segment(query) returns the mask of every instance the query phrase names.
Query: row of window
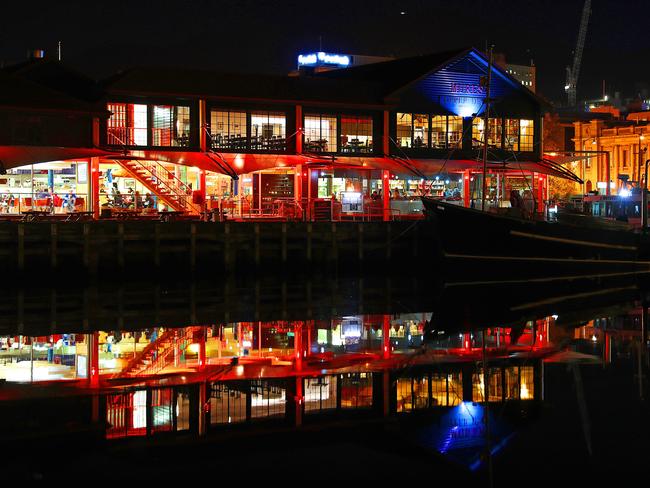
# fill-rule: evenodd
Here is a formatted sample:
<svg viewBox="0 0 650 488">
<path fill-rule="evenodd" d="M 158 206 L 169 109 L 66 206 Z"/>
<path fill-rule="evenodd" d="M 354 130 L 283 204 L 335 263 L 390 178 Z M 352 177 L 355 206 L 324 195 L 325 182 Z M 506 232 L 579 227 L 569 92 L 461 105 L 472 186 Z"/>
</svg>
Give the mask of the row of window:
<svg viewBox="0 0 650 488">
<path fill-rule="evenodd" d="M 189 106 L 153 105 L 121 103 L 109 103 L 107 108 L 112 114 L 107 123 L 107 144 L 114 145 L 139 146 L 152 146 L 169 147 L 176 146 L 185 147 L 190 145 L 190 137 L 191 127 Z"/>
<path fill-rule="evenodd" d="M 107 143 L 113 145 L 173 147 L 190 145 L 191 122 L 189 106 L 154 105 L 120 103 L 108 103 L 108 110 L 112 112 L 107 125 Z M 287 118 L 285 112 L 261 111 L 236 111 L 215 109 L 210 112 L 210 143 L 213 149 L 226 150 L 287 151 Z M 306 113 L 304 119 L 303 147 L 305 152 L 328 153 L 373 153 L 373 119 L 369 116 L 342 116 Z M 463 138 L 463 118 L 459 116 L 396 113 L 396 144 L 401 148 L 430 149 L 461 148 Z M 489 118 L 490 132 L 487 145 L 514 151 L 533 151 L 534 121 L 527 119 L 513 119 Z M 472 147 L 481 147 L 484 139 L 484 119 L 477 117 L 472 120 Z"/>
<path fill-rule="evenodd" d="M 453 116 L 401 113 L 396 113 L 396 125 L 397 145 L 402 148 L 429 149 L 438 149 L 461 148 L 463 138 L 463 118 L 459 116 Z M 488 145 L 508 150 L 525 152 L 533 150 L 534 121 L 529 119 L 513 119 L 489 118 L 490 127 Z M 477 117 L 472 120 L 472 147 L 477 148 L 482 147 L 485 133 L 483 118 Z M 506 138 L 502 138 L 505 132 Z"/>
</svg>

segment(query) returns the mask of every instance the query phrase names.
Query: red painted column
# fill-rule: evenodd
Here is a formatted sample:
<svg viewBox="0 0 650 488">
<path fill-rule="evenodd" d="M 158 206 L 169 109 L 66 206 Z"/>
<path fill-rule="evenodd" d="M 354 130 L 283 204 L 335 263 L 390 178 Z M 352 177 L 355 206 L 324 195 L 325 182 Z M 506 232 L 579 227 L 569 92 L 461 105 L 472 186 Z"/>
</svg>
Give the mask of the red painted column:
<svg viewBox="0 0 650 488">
<path fill-rule="evenodd" d="M 99 387 L 99 336 L 98 331 L 90 334 L 86 334 L 87 348 L 87 375 L 88 385 L 93 388 Z"/>
<path fill-rule="evenodd" d="M 200 327 L 199 332 L 199 343 L 198 364 L 199 370 L 203 370 L 206 365 L 206 347 L 207 327 Z"/>
<path fill-rule="evenodd" d="M 470 192 L 471 188 L 470 181 L 470 171 L 466 169 L 463 173 L 463 200 L 465 208 L 470 208 Z"/>
<path fill-rule="evenodd" d="M 294 368 L 297 374 L 295 380 L 295 416 L 295 425 L 299 427 L 302 423 L 302 412 L 304 399 L 303 384 L 303 377 L 299 374 L 302 370 L 303 348 L 302 326 L 302 322 L 294 322 Z"/>
<path fill-rule="evenodd" d="M 383 116 L 383 137 L 382 142 L 384 155 L 390 155 L 390 132 L 389 115 L 389 111 L 384 111 Z"/>
<path fill-rule="evenodd" d="M 94 219 L 98 219 L 100 214 L 99 189 L 100 191 L 100 181 L 99 158 L 91 158 L 89 163 L 90 167 L 90 175 L 89 179 L 90 185 L 90 207 L 88 210 L 93 212 Z"/>
<path fill-rule="evenodd" d="M 302 209 L 303 187 L 303 177 L 306 176 L 306 172 L 303 176 L 303 168 L 302 164 L 298 164 L 295 166 L 294 181 L 294 198 L 297 205 L 299 209 Z M 304 208 L 302 213 L 303 219 L 306 214 Z M 298 141 L 300 134 L 297 134 L 297 138 L 296 141 Z"/>
<path fill-rule="evenodd" d="M 605 338 L 603 346 L 604 350 L 604 360 L 605 364 L 610 364 L 611 362 L 611 335 L 609 332 L 605 331 Z"/>
<path fill-rule="evenodd" d="M 470 333 L 467 333 L 463 334 L 463 349 L 468 350 L 466 351 L 471 351 L 471 335 Z"/>
<path fill-rule="evenodd" d="M 200 169 L 199 172 L 199 187 L 201 203 L 201 207 L 204 212 L 207 207 L 207 203 L 206 200 L 207 196 L 206 179 L 206 174 L 205 170 Z"/>
<path fill-rule="evenodd" d="M 199 142 L 200 148 L 202 152 L 207 152 L 208 147 L 207 126 L 206 101 L 205 99 L 199 99 Z"/>
<path fill-rule="evenodd" d="M 537 212 L 540 213 L 544 212 L 544 199 L 545 201 L 544 194 L 545 180 L 544 175 L 538 174 L 537 203 Z"/>
<path fill-rule="evenodd" d="M 303 124 L 303 114 L 301 105 L 296 105 L 296 133 L 295 138 L 296 150 L 296 154 L 302 154 L 303 150 L 303 135 L 304 131 Z"/>
<path fill-rule="evenodd" d="M 390 172 L 387 170 L 382 170 L 382 184 L 383 206 L 383 221 L 390 221 L 390 184 L 389 186 Z"/>
<path fill-rule="evenodd" d="M 383 317 L 382 332 L 382 341 L 383 345 L 382 352 L 384 359 L 389 359 L 391 356 L 390 328 L 391 326 L 390 315 L 385 314 Z"/>
</svg>

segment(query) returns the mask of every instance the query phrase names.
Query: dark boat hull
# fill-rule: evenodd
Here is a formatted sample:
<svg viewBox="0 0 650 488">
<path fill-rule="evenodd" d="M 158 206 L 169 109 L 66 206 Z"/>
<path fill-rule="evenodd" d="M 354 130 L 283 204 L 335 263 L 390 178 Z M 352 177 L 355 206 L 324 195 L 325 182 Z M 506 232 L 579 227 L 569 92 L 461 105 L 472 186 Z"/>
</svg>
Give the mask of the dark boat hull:
<svg viewBox="0 0 650 488">
<path fill-rule="evenodd" d="M 527 268 L 533 267 L 540 271 L 561 269 L 566 272 L 574 270 L 579 274 L 595 267 L 600 270 L 605 269 L 609 272 L 637 269 L 650 270 L 644 251 L 645 245 L 640 235 L 632 232 L 522 219 L 461 207 L 425 197 L 423 201 L 427 217 L 436 227 L 440 245 L 440 252 L 447 260 L 466 261 L 480 263 L 492 262 L 495 267 L 525 274 Z"/>
</svg>

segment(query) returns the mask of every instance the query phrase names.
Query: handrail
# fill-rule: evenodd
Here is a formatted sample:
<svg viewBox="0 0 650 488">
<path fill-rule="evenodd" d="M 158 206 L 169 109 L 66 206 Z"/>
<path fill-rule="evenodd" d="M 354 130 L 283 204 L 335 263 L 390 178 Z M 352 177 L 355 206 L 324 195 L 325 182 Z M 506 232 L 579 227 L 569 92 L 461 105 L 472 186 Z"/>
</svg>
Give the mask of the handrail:
<svg viewBox="0 0 650 488">
<path fill-rule="evenodd" d="M 156 348 L 163 342 L 167 340 L 174 331 L 173 329 L 168 329 L 164 332 L 158 337 L 155 341 L 151 342 L 139 353 L 134 356 L 121 371 L 113 375 L 113 378 L 118 378 L 123 377 L 128 374 L 145 356 L 155 348 Z"/>
</svg>

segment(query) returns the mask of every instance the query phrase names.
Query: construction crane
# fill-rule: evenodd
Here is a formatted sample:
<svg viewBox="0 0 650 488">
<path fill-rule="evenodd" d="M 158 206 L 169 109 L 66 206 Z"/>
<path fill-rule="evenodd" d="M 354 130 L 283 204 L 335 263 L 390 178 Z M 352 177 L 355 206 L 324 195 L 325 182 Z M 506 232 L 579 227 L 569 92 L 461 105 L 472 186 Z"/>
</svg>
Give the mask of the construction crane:
<svg viewBox="0 0 650 488">
<path fill-rule="evenodd" d="M 572 66 L 566 66 L 566 77 L 565 90 L 567 93 L 569 107 L 576 107 L 576 90 L 580 69 L 583 50 L 587 31 L 588 23 L 591 12 L 591 0 L 585 0 L 582 12 L 581 21 L 576 46 L 574 53 L 573 62 Z"/>
</svg>

